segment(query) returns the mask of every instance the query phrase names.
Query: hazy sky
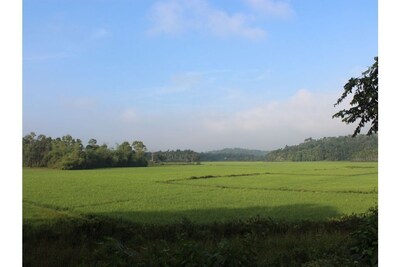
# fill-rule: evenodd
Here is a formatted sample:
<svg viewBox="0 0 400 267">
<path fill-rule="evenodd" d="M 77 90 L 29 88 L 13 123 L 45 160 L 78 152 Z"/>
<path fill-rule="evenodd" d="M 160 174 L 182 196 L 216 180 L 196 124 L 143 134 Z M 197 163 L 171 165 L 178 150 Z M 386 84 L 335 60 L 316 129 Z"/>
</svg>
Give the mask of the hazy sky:
<svg viewBox="0 0 400 267">
<path fill-rule="evenodd" d="M 341 109 L 332 107 L 349 77 L 360 75 L 373 61 L 378 52 L 377 0 L 307 0 L 224 0 L 220 1 L 202 0 L 78 0 L 74 1 L 36 0 L 24 0 L 23 9 L 23 134 L 31 132 L 57 137 L 69 134 L 86 142 L 91 138 L 110 145 L 124 141 L 142 140 L 150 150 L 183 149 L 188 148 L 201 151 L 231 147 L 251 148 L 268 150 L 298 143 L 309 137 L 317 138 L 351 134 L 356 125 L 346 125 L 338 119 L 332 119 L 332 114 Z"/>
</svg>

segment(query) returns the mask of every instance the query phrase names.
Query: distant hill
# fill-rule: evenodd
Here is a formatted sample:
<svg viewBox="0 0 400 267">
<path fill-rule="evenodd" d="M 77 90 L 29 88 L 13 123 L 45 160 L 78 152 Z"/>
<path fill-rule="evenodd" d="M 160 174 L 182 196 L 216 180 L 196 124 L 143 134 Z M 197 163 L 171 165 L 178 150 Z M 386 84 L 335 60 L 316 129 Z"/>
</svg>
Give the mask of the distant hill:
<svg viewBox="0 0 400 267">
<path fill-rule="evenodd" d="M 265 160 L 265 157 L 268 152 L 266 151 L 250 149 L 236 148 L 223 148 L 225 149 L 211 151 L 207 152 L 199 153 L 199 157 L 201 161 L 260 161 Z"/>
<path fill-rule="evenodd" d="M 310 138 L 305 139 L 304 142 L 298 145 L 290 146 L 269 152 L 266 156 L 266 161 L 321 161 L 325 160 L 338 161 L 378 161 L 378 135 L 373 135 L 369 136 L 363 135 L 359 135 L 355 137 L 348 136 L 334 137 L 325 137 L 317 140 Z"/>
<path fill-rule="evenodd" d="M 219 150 L 215 150 L 206 152 L 206 153 L 217 154 L 242 154 L 253 155 L 264 156 L 269 152 L 265 151 L 252 149 L 236 148 L 226 148 Z"/>
</svg>

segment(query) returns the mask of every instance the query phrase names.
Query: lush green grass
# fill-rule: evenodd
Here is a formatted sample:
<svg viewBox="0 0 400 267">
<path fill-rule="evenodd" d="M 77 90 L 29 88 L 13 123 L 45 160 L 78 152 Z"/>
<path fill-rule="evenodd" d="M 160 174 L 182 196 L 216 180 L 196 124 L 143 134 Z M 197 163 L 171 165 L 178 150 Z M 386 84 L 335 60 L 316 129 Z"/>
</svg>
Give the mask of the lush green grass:
<svg viewBox="0 0 400 267">
<path fill-rule="evenodd" d="M 206 223 L 216 221 L 228 221 L 236 219 L 245 219 L 256 216 L 290 220 L 302 220 L 306 219 L 321 220 L 346 214 L 362 213 L 377 203 L 377 163 L 331 162 L 266 163 L 262 162 L 223 162 L 195 165 L 163 166 L 159 167 L 106 169 L 75 171 L 64 171 L 45 169 L 23 169 L 23 217 L 26 222 L 42 222 L 50 219 L 68 217 L 79 217 L 89 215 L 102 216 L 136 222 L 161 224 L 175 222 L 185 217 L 196 223 Z"/>
</svg>

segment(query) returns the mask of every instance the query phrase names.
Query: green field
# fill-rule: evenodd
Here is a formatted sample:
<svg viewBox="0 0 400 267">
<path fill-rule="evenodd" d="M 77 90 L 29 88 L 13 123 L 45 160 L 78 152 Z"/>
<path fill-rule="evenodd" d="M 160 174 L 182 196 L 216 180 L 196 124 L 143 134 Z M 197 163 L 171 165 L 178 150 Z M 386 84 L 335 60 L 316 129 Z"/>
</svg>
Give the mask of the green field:
<svg viewBox="0 0 400 267">
<path fill-rule="evenodd" d="M 176 222 L 184 217 L 196 223 L 204 223 L 248 218 L 257 216 L 288 220 L 322 220 L 347 214 L 366 212 L 371 207 L 377 204 L 378 167 L 376 163 L 334 162 L 285 162 L 279 163 L 267 162 L 216 162 L 197 165 L 170 165 L 141 168 L 116 168 L 78 171 L 64 171 L 48 169 L 23 169 L 23 218 L 25 222 L 41 222 L 64 217 L 83 217 L 87 215 L 104 216 L 134 222 L 162 224 Z"/>
</svg>

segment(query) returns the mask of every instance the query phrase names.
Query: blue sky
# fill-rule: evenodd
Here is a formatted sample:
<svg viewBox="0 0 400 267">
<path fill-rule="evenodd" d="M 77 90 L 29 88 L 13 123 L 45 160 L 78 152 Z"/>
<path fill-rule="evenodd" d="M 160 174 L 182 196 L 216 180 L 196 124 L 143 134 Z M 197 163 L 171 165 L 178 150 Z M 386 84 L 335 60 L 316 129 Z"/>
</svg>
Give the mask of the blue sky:
<svg viewBox="0 0 400 267">
<path fill-rule="evenodd" d="M 92 137 L 111 146 L 122 141 L 143 140 L 149 150 L 188 148 L 201 151 L 231 147 L 255 148 L 268 150 L 298 143 L 309 137 L 315 138 L 351 134 L 354 127 L 330 118 L 338 109 L 333 106 L 347 80 L 353 76 L 359 76 L 373 61 L 378 52 L 377 0 L 332 1 L 236 0 L 227 1 L 185 0 L 162 0 L 156 1 L 134 0 L 82 0 L 78 1 L 26 0 L 23 4 L 23 134 L 33 131 L 54 137 L 69 134 L 86 142 Z"/>
</svg>

